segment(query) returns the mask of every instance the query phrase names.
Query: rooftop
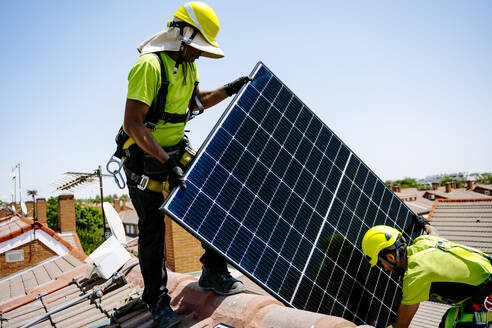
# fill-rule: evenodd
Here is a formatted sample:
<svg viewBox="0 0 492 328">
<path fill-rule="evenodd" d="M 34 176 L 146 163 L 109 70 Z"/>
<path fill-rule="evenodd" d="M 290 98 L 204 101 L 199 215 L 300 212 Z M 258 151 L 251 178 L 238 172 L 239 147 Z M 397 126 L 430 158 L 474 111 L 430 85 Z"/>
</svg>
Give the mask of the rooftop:
<svg viewBox="0 0 492 328">
<path fill-rule="evenodd" d="M 446 192 L 445 187 L 439 187 L 438 190 L 429 190 L 424 192 L 423 197 L 427 198 L 434 193 L 436 199 L 476 199 L 481 198 L 492 199 L 492 196 L 490 196 L 475 192 L 471 190 L 468 190 L 464 188 L 453 189 L 452 188 L 450 192 Z"/>
<path fill-rule="evenodd" d="M 30 241 L 38 239 L 39 240 L 54 251 L 59 255 L 66 255 L 62 253 L 69 253 L 74 257 L 82 261 L 84 261 L 87 257 L 82 250 L 73 246 L 54 231 L 44 224 L 34 220 L 16 215 L 11 216 L 0 219 L 0 254 L 24 244 Z M 76 239 L 72 236 L 76 242 L 80 243 L 77 236 Z"/>
<path fill-rule="evenodd" d="M 265 293 L 244 276 L 238 277 L 246 283 L 247 292 L 230 296 L 221 296 L 205 291 L 198 287 L 197 278 L 191 275 L 168 272 L 169 276 L 168 287 L 171 298 L 171 306 L 183 316 L 183 321 L 178 327 L 213 327 L 217 324 L 222 323 L 235 327 L 271 327 L 300 328 L 304 327 L 327 328 L 343 328 L 356 327 L 356 325 L 342 318 L 309 312 L 285 307 L 281 303 Z M 127 284 L 113 285 L 106 290 L 101 298 L 87 298 L 57 313 L 51 314 L 43 321 L 32 327 L 67 327 L 72 328 L 85 327 L 106 322 L 115 308 L 119 308 L 134 297 L 138 297 L 141 293 L 142 281 L 139 267 L 137 265 L 126 277 Z M 75 300 L 93 288 L 101 285 L 104 281 L 98 280 L 85 285 L 81 275 L 77 274 L 78 278 L 73 282 L 65 282 L 63 286 L 54 287 L 37 293 L 45 296 L 38 298 L 24 299 L 20 302 L 1 303 L 3 327 L 19 327 L 43 315 L 57 307 Z M 152 327 L 152 319 L 150 313 L 144 308 L 138 308 L 129 312 L 109 327 Z"/>
<path fill-rule="evenodd" d="M 123 223 L 132 224 L 138 224 L 138 216 L 135 210 L 131 209 L 127 209 L 118 213 Z"/>
<path fill-rule="evenodd" d="M 432 208 L 434 202 L 430 200 L 423 197 L 425 191 L 421 191 L 416 188 L 406 188 L 394 193 L 412 210 L 412 211 L 418 215 L 423 215 L 429 213 Z"/>
</svg>

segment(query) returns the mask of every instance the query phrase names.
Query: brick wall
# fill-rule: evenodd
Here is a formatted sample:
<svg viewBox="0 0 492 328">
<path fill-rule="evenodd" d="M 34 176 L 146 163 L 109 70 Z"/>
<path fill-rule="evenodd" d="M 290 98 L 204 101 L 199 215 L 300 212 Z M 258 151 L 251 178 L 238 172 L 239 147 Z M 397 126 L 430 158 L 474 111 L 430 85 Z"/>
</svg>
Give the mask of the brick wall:
<svg viewBox="0 0 492 328">
<path fill-rule="evenodd" d="M 23 250 L 24 254 L 24 260 L 17 262 L 6 262 L 6 258 L 5 253 L 0 254 L 0 279 L 4 277 L 19 271 L 33 266 L 43 261 L 52 257 L 56 256 L 56 253 L 50 249 L 38 240 L 30 242 L 12 250 Z"/>
<path fill-rule="evenodd" d="M 34 217 L 34 202 L 32 201 L 27 201 L 25 202 L 27 210 L 26 216 L 29 217 Z"/>
<path fill-rule="evenodd" d="M 58 197 L 58 226 L 61 233 L 70 232 L 76 232 L 75 207 L 75 202 L 73 194 L 65 194 Z"/>
<path fill-rule="evenodd" d="M 202 265 L 199 260 L 204 252 L 203 248 L 201 246 L 201 242 L 172 220 L 167 216 L 165 217 L 166 233 L 165 241 L 167 265 L 174 271 L 182 273 L 202 270 Z"/>
<path fill-rule="evenodd" d="M 113 201 L 113 206 L 117 212 L 120 212 L 121 210 L 121 200 L 116 198 Z"/>
<path fill-rule="evenodd" d="M 46 203 L 46 199 L 42 198 L 38 198 L 36 201 L 36 208 L 37 220 L 41 223 L 43 223 L 47 224 L 47 214 Z"/>
<path fill-rule="evenodd" d="M 176 271 L 175 268 L 175 264 L 174 245 L 172 229 L 173 229 L 172 225 L 173 221 L 166 215 L 164 220 L 165 222 L 165 248 L 166 260 L 167 266 L 172 269 L 170 270 Z"/>
</svg>

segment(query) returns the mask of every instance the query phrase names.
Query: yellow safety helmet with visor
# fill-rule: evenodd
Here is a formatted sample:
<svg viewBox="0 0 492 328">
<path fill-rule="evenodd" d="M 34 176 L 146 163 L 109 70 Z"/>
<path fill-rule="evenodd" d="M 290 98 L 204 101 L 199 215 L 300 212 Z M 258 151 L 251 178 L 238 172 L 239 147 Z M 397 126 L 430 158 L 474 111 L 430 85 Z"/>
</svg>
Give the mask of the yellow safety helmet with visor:
<svg viewBox="0 0 492 328">
<path fill-rule="evenodd" d="M 216 14 L 212 8 L 205 3 L 197 1 L 193 1 L 187 3 L 182 6 L 174 13 L 174 17 L 183 21 L 197 28 L 208 43 L 216 47 L 220 47 L 215 39 L 219 31 L 220 27 L 219 21 Z"/>
<path fill-rule="evenodd" d="M 400 247 L 405 241 L 400 231 L 392 227 L 383 225 L 378 225 L 369 229 L 365 234 L 362 241 L 362 250 L 365 257 L 369 262 L 372 267 L 378 263 L 378 258 L 379 254 L 382 250 L 387 249 L 392 250 Z"/>
</svg>

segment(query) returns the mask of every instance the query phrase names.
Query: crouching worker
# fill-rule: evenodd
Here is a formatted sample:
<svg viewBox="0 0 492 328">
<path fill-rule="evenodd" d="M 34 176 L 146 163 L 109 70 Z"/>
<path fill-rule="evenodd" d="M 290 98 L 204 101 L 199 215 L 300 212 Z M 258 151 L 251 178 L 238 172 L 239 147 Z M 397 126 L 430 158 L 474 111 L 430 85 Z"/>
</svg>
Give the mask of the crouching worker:
<svg viewBox="0 0 492 328">
<path fill-rule="evenodd" d="M 402 300 L 398 310 L 396 320 L 391 327 L 396 328 L 408 327 L 418 309 L 420 302 L 430 300 L 448 304 L 454 306 L 445 313 L 439 327 L 447 328 L 458 327 L 485 327 L 488 320 L 492 320 L 492 314 L 489 319 L 488 311 L 492 310 L 492 282 L 491 277 L 492 271 L 491 258 L 479 250 L 456 244 L 440 237 L 436 228 L 430 225 L 428 221 L 421 217 L 415 217 L 415 223 L 418 228 L 424 228 L 427 234 L 416 238 L 412 244 L 408 245 L 400 232 L 392 227 L 381 225 L 369 229 L 364 236 L 362 242 L 362 249 L 365 257 L 373 268 L 377 265 L 388 272 L 395 272 L 403 275 Z"/>
<path fill-rule="evenodd" d="M 165 227 L 162 212 L 158 209 L 164 201 L 163 192 L 163 184 L 167 179 L 170 189 L 176 187 L 186 189 L 183 168 L 179 161 L 187 146 L 187 140 L 184 134 L 186 122 L 195 115 L 238 92 L 250 79 L 244 76 L 213 91 L 201 91 L 198 86 L 199 76 L 195 60 L 201 57 L 222 58 L 224 54 L 215 39 L 219 30 L 219 21 L 213 9 L 203 2 L 189 2 L 181 7 L 175 12 L 173 21 L 169 22 L 167 29 L 156 34 L 141 44 L 138 49 L 141 54 L 128 75 L 128 90 L 124 121 L 124 131 L 120 130 L 120 134 L 125 134 L 129 136 L 121 150 L 125 158 L 124 165 L 130 197 L 138 215 L 139 241 L 138 246 L 140 265 L 145 287 L 142 298 L 149 308 L 158 327 L 172 327 L 180 322 L 180 316 L 169 307 L 170 299 L 166 286 L 167 280 L 164 245 Z M 232 277 L 223 258 L 213 250 L 204 246 L 205 252 L 201 259 L 203 270 L 199 283 L 200 287 L 222 295 L 234 294 L 244 290 L 244 284 Z"/>
</svg>

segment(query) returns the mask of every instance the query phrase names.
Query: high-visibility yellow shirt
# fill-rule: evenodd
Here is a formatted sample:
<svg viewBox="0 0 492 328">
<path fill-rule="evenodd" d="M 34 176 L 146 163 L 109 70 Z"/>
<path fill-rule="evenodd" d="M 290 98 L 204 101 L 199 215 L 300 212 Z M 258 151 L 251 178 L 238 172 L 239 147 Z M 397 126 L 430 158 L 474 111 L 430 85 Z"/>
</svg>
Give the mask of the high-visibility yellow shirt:
<svg viewBox="0 0 492 328">
<path fill-rule="evenodd" d="M 176 62 L 163 51 L 160 55 L 166 70 L 167 79 L 169 83 L 165 109 L 166 112 L 178 114 L 185 114 L 187 110 L 194 89 L 195 83 L 200 78 L 195 63 L 188 63 L 184 62 L 179 66 L 176 74 L 172 74 Z M 127 98 L 140 101 L 150 106 L 155 102 L 161 85 L 161 70 L 158 60 L 153 53 L 141 55 L 131 70 L 128 76 L 128 91 Z M 150 131 L 154 137 L 161 146 L 166 147 L 176 145 L 184 136 L 185 123 L 165 123 L 161 120 L 159 120 L 154 131 Z"/>
<path fill-rule="evenodd" d="M 477 290 L 472 286 L 477 286 L 488 280 L 492 272 L 492 267 L 489 260 L 481 254 L 468 251 L 458 245 L 440 237 L 425 235 L 415 239 L 412 245 L 408 246 L 407 251 L 408 266 L 403 279 L 403 297 L 401 303 L 405 305 L 411 305 L 425 301 L 431 297 L 449 304 L 458 303 L 470 297 Z M 434 246 L 440 241 L 451 247 L 456 247 L 456 253 L 450 250 L 444 251 Z"/>
</svg>

